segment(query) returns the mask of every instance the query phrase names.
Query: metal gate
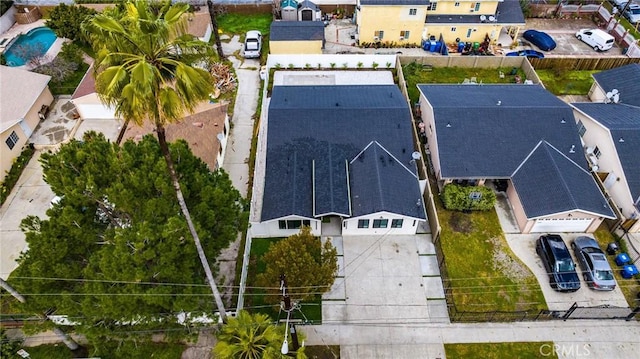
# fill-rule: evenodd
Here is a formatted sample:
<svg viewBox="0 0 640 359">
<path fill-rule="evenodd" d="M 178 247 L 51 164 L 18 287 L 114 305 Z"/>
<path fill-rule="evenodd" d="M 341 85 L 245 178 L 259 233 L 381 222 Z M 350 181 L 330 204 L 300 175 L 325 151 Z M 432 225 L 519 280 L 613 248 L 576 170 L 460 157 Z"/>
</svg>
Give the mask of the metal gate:
<svg viewBox="0 0 640 359">
<path fill-rule="evenodd" d="M 567 320 L 568 319 L 617 319 L 632 320 L 640 311 L 640 307 L 633 309 L 626 307 L 619 307 L 607 305 L 588 307 L 579 306 L 577 303 L 574 303 L 571 308 L 564 313 L 559 319 Z"/>
</svg>

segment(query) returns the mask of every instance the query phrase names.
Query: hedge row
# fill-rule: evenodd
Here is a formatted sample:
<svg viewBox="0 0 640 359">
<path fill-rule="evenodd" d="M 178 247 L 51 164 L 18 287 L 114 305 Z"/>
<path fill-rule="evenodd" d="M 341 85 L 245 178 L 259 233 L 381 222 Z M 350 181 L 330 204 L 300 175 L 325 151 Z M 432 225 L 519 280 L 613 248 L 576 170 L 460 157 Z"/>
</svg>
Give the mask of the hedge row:
<svg viewBox="0 0 640 359">
<path fill-rule="evenodd" d="M 446 209 L 463 211 L 472 210 L 488 210 L 494 207 L 496 196 L 494 192 L 489 188 L 482 186 L 463 186 L 455 184 L 446 184 L 440 196 Z"/>
<path fill-rule="evenodd" d="M 18 158 L 14 162 L 11 168 L 8 172 L 4 180 L 0 185 L 0 205 L 2 205 L 5 201 L 11 192 L 21 175 L 21 174 L 35 152 L 32 146 L 25 146 L 22 152 Z"/>
</svg>

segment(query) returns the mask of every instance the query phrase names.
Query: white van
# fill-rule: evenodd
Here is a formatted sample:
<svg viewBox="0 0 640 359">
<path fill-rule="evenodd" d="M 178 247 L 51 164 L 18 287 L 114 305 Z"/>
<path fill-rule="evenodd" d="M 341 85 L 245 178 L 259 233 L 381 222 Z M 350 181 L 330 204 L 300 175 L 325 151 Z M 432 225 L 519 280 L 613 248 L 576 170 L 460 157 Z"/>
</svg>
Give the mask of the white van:
<svg viewBox="0 0 640 359">
<path fill-rule="evenodd" d="M 599 51 L 606 51 L 612 48 L 615 40 L 613 36 L 604 31 L 600 29 L 582 29 L 577 32 L 575 36 L 580 40 L 591 46 L 594 50 Z"/>
</svg>

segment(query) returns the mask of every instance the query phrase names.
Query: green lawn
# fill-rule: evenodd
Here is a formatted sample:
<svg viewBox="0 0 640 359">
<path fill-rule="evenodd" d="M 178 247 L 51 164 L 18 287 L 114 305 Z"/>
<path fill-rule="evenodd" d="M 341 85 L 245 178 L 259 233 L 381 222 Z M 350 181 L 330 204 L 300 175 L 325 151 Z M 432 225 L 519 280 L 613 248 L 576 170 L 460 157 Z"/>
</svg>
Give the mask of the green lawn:
<svg viewBox="0 0 640 359">
<path fill-rule="evenodd" d="M 50 82 L 49 87 L 53 95 L 69 95 L 73 94 L 75 90 L 83 78 L 89 67 L 89 65 L 83 62 L 79 65 L 78 69 L 69 76 L 62 82 Z"/>
<path fill-rule="evenodd" d="M 120 348 L 118 342 L 112 342 L 102 343 L 98 346 L 88 346 L 86 354 L 90 357 L 98 357 L 102 359 L 145 359 L 149 358 L 160 359 L 180 359 L 182 354 L 187 347 L 180 344 L 154 343 L 142 341 L 136 344 L 128 344 L 124 347 Z M 63 344 L 52 344 L 26 348 L 25 349 L 32 359 L 63 359 L 74 358 L 72 352 Z"/>
<path fill-rule="evenodd" d="M 615 263 L 612 256 L 606 256 L 609 258 L 609 262 L 613 270 L 616 281 L 618 286 L 624 295 L 630 307 L 634 308 L 640 305 L 636 298 L 637 293 L 640 293 L 640 275 L 636 276 L 638 278 L 624 279 L 619 268 Z M 601 249 L 605 250 L 609 243 L 615 242 L 615 238 L 608 230 L 605 224 L 602 224 L 594 234 L 595 238 L 599 244 Z M 623 247 L 620 251 L 628 253 Z"/>
<path fill-rule="evenodd" d="M 488 83 L 515 83 L 515 77 L 510 74 L 513 68 L 506 68 L 486 69 L 480 68 L 436 67 L 427 69 L 418 63 L 411 63 L 403 66 L 403 71 L 404 77 L 407 83 L 409 96 L 412 103 L 416 103 L 419 98 L 419 92 L 416 86 L 418 84 L 431 84 L 435 83 L 452 84 L 458 84 L 463 82 L 465 78 L 469 79 L 475 77 L 477 82 Z M 523 81 L 526 79 L 524 72 L 518 68 L 517 73 Z M 500 71 L 504 74 L 504 78 L 500 78 Z"/>
<path fill-rule="evenodd" d="M 593 83 L 592 74 L 599 72 L 598 70 L 592 71 L 574 71 L 569 69 L 559 70 L 556 69 L 552 70 L 549 69 L 545 70 L 535 70 L 547 90 L 557 96 L 562 95 L 587 95 Z"/>
<path fill-rule="evenodd" d="M 268 251 L 270 244 L 281 240 L 285 238 L 254 238 L 252 241 L 247 281 L 247 289 L 245 292 L 245 308 L 252 312 L 258 312 L 267 314 L 274 319 L 278 319 L 279 309 L 279 305 L 270 305 L 265 302 L 264 295 L 264 291 L 256 288 L 251 288 L 256 286 L 256 276 L 261 273 L 266 269 L 266 262 L 262 261 L 262 256 Z M 320 322 L 322 318 L 321 301 L 321 296 L 317 296 L 314 300 L 301 303 L 301 309 L 304 316 L 298 311 L 292 311 L 292 318 L 305 320 L 305 318 L 313 322 Z M 279 317 L 284 318 L 281 312 Z"/>
<path fill-rule="evenodd" d="M 553 351 L 553 342 L 517 342 L 515 343 L 485 343 L 463 344 L 445 344 L 445 351 L 447 359 L 474 359 L 478 358 L 487 359 L 502 359 L 506 358 L 521 359 L 546 358 L 557 358 L 556 352 Z"/>
<path fill-rule="evenodd" d="M 443 284 L 452 288 L 452 294 L 457 312 L 527 311 L 527 315 L 534 315 L 547 307 L 537 279 L 509 248 L 499 223 L 495 210 L 466 213 L 445 210 L 437 198 L 438 215 L 442 228 L 441 243 L 447 267 L 448 281 Z M 485 320 L 486 316 L 478 313 L 476 320 Z M 474 314 L 467 313 L 464 319 L 474 319 Z M 511 316 L 505 315 L 504 318 L 508 320 Z"/>
<path fill-rule="evenodd" d="M 221 32 L 231 36 L 235 34 L 243 36 L 248 30 L 260 30 L 263 36 L 268 36 L 270 29 L 270 25 L 272 21 L 273 17 L 271 13 L 244 14 L 232 13 L 227 13 L 217 17 L 218 27 Z"/>
</svg>

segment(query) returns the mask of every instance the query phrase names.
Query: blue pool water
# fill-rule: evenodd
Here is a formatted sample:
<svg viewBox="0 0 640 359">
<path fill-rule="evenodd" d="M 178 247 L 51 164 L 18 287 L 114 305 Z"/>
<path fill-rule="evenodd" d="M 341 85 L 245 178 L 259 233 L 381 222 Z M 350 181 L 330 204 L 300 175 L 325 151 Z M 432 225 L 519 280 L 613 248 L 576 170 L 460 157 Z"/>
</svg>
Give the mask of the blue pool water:
<svg viewBox="0 0 640 359">
<path fill-rule="evenodd" d="M 54 32 L 47 27 L 39 27 L 31 30 L 26 34 L 21 35 L 7 47 L 4 53 L 8 66 L 22 66 L 32 58 L 44 55 L 48 50 L 57 38 Z"/>
</svg>

